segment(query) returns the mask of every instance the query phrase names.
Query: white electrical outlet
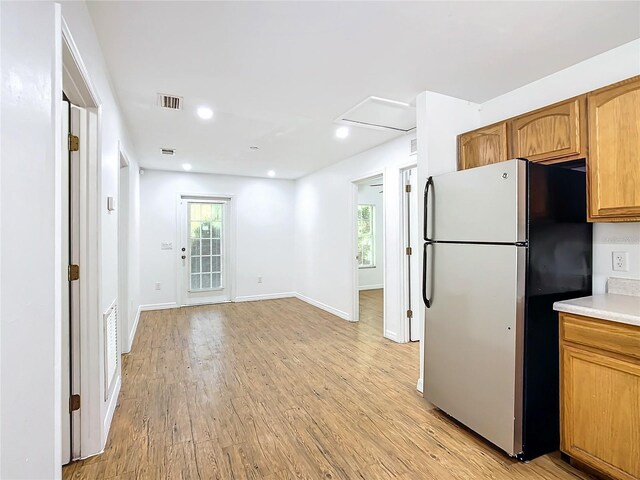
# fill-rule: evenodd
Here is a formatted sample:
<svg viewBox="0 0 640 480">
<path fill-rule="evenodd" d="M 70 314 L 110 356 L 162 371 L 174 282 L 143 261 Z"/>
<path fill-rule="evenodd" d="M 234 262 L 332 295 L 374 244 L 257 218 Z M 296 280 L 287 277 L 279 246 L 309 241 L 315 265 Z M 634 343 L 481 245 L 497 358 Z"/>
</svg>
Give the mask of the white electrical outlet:
<svg viewBox="0 0 640 480">
<path fill-rule="evenodd" d="M 156 282 L 155 285 L 155 289 L 157 290 L 161 290 L 161 282 Z"/>
<path fill-rule="evenodd" d="M 613 252 L 612 255 L 613 271 L 621 271 L 628 272 L 628 252 L 623 252 L 617 251 L 619 252 Z"/>
<path fill-rule="evenodd" d="M 262 276 L 258 276 L 258 283 L 262 283 L 263 281 L 263 280 Z"/>
</svg>

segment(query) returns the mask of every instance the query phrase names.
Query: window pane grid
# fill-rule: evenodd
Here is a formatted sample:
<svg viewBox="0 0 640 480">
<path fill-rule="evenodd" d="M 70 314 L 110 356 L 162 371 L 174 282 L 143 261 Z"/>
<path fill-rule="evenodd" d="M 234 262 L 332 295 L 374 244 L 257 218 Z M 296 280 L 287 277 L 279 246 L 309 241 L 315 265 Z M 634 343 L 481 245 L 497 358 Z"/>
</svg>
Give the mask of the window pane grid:
<svg viewBox="0 0 640 480">
<path fill-rule="evenodd" d="M 358 240 L 358 267 L 365 268 L 375 267 L 374 231 L 375 227 L 374 223 L 375 205 L 362 204 L 358 205 L 357 214 Z"/>
<path fill-rule="evenodd" d="M 223 284 L 223 226 L 223 203 L 188 203 L 188 215 L 190 254 L 189 268 L 190 268 L 190 290 L 205 290 L 221 288 Z"/>
</svg>

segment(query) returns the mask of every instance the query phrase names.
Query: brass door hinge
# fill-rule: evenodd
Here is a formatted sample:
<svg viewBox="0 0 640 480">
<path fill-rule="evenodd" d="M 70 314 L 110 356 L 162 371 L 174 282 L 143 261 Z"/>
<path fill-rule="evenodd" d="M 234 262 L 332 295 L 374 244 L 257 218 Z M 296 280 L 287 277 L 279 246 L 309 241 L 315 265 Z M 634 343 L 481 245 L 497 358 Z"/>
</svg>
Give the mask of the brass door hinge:
<svg viewBox="0 0 640 480">
<path fill-rule="evenodd" d="M 412 255 L 412 249 L 409 245 L 409 247 L 406 247 L 406 255 Z"/>
<path fill-rule="evenodd" d="M 74 151 L 78 151 L 79 149 L 79 137 L 75 135 L 71 134 L 69 134 L 68 139 L 69 151 L 73 152 Z"/>
<path fill-rule="evenodd" d="M 410 193 L 412 191 L 411 186 L 412 185 L 409 184 L 405 185 L 405 191 L 406 193 Z"/>
<path fill-rule="evenodd" d="M 68 280 L 70 281 L 74 281 L 79 279 L 79 265 L 74 264 L 70 264 L 68 267 Z"/>
<path fill-rule="evenodd" d="M 70 396 L 69 403 L 69 412 L 72 412 L 80 409 L 80 395 L 78 394 L 74 394 Z"/>
<path fill-rule="evenodd" d="M 409 319 L 413 318 L 413 314 L 412 310 L 407 310 L 407 318 L 411 318 Z"/>
</svg>

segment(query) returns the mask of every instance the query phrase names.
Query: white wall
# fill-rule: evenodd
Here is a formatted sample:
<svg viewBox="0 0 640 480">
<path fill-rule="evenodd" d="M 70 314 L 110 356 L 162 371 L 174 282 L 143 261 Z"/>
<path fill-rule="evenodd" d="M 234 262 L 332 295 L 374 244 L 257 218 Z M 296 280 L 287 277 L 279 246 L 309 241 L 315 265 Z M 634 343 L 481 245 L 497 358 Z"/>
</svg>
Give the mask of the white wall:
<svg viewBox="0 0 640 480">
<path fill-rule="evenodd" d="M 236 300 L 249 300 L 287 295 L 291 296 L 294 289 L 293 281 L 294 257 L 294 215 L 295 181 L 246 177 L 146 170 L 141 179 L 140 188 L 141 206 L 140 210 L 141 222 L 140 249 L 142 278 L 141 287 L 141 302 L 146 307 L 173 305 L 177 302 L 177 272 L 180 243 L 177 236 L 177 199 L 180 194 L 211 194 L 232 195 L 236 213 L 236 240 L 235 249 L 236 267 L 235 292 Z M 162 241 L 173 241 L 173 250 L 160 250 Z M 161 282 L 161 290 L 155 290 L 155 282 Z M 258 276 L 263 276 L 263 283 L 257 283 Z"/>
<path fill-rule="evenodd" d="M 56 210 L 59 206 L 60 172 L 55 166 L 61 155 L 61 124 L 55 120 L 61 112 L 61 76 L 55 74 L 60 65 L 60 10 L 52 3 L 1 2 L 1 98 L 0 231 L 2 236 L 0 246 L 0 374 L 0 479 L 60 479 L 59 461 L 60 455 L 60 376 L 61 292 L 60 243 L 55 241 L 60 225 Z"/>
<path fill-rule="evenodd" d="M 360 290 L 382 288 L 384 277 L 384 263 L 383 259 L 384 247 L 383 229 L 384 225 L 383 217 L 383 193 L 379 193 L 383 190 L 383 187 L 371 187 L 370 184 L 375 183 L 382 183 L 382 178 L 377 178 L 359 185 L 358 186 L 358 204 L 365 204 L 374 205 L 374 245 L 375 267 L 371 268 L 360 268 L 358 271 L 358 285 Z"/>
<path fill-rule="evenodd" d="M 419 185 L 425 185 L 427 176 L 456 170 L 456 138 L 458 134 L 520 114 L 640 74 L 640 39 L 575 65 L 525 86 L 479 105 L 430 92 L 424 92 L 418 96 L 416 103 L 418 126 L 418 165 Z M 613 275 L 640 279 L 640 224 L 594 224 L 593 293 L 605 292 L 606 277 Z M 629 250 L 631 267 L 629 272 L 612 272 L 611 251 Z M 418 389 L 422 388 L 423 368 L 423 357 L 421 353 L 421 368 Z"/>
<path fill-rule="evenodd" d="M 355 306 L 357 279 L 353 271 L 354 254 L 353 250 L 355 201 L 352 182 L 384 173 L 385 256 L 384 256 L 386 337 L 396 341 L 406 341 L 407 329 L 406 318 L 401 317 L 403 296 L 401 272 L 402 252 L 401 217 L 401 182 L 400 168 L 415 162 L 415 157 L 410 157 L 410 142 L 414 135 L 406 135 L 308 175 L 297 180 L 296 217 L 296 290 L 302 298 L 347 320 L 352 320 Z"/>
</svg>

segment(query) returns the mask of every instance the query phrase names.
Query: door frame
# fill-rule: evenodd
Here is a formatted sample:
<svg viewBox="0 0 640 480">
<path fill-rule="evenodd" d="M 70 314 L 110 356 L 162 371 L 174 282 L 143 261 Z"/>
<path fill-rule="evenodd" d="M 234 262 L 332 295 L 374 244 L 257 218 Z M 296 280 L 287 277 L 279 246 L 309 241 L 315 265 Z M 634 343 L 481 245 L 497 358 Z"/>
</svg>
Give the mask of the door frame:
<svg viewBox="0 0 640 480">
<path fill-rule="evenodd" d="M 358 244 L 358 220 L 357 216 L 358 198 L 358 186 L 376 177 L 382 177 L 383 189 L 387 179 L 384 170 L 379 170 L 351 180 L 351 229 L 351 250 L 352 278 L 351 282 L 352 296 L 352 312 L 349 320 L 355 322 L 360 321 L 359 295 L 359 287 Z M 386 311 L 387 299 L 386 276 L 386 203 L 385 196 L 383 193 L 383 209 L 382 216 L 383 220 L 382 231 L 382 249 L 383 253 L 382 257 L 383 277 L 383 328 L 382 335 L 385 336 L 387 318 Z"/>
<path fill-rule="evenodd" d="M 130 201 L 130 162 L 119 141 L 118 150 L 119 169 L 118 174 L 118 192 L 116 205 L 118 220 L 118 299 L 117 303 L 118 333 L 118 343 L 121 347 L 121 353 L 128 353 L 131 347 L 129 336 L 129 322 L 131 317 L 129 291 L 129 283 L 130 277 L 129 273 L 130 251 L 130 220 L 131 216 Z M 126 185 L 123 185 L 122 178 L 125 174 L 127 178 Z M 126 212 L 122 207 L 126 204 Z"/>
<path fill-rule="evenodd" d="M 407 321 L 407 327 L 403 331 L 404 336 L 403 340 L 407 342 L 415 342 L 420 340 L 411 340 L 411 330 L 409 325 L 412 321 L 406 315 L 405 310 L 409 310 L 409 304 L 413 313 L 413 317 L 417 320 L 417 330 L 421 333 L 423 311 L 422 299 L 418 296 L 411 296 L 412 285 L 420 282 L 419 249 L 421 245 L 420 238 L 422 238 L 419 231 L 420 205 L 419 201 L 414 205 L 410 205 L 410 197 L 405 190 L 405 173 L 415 169 L 415 176 L 414 183 L 416 188 L 418 187 L 417 164 L 415 164 L 401 167 L 399 171 L 401 187 L 400 186 L 401 204 L 401 209 L 402 243 L 400 251 L 402 270 L 403 310 L 403 316 Z M 410 245 L 411 241 L 409 234 L 409 215 L 411 207 L 415 207 L 418 220 L 415 225 L 411 225 L 418 233 L 418 241 L 416 245 L 411 245 L 412 250 L 411 254 L 411 258 L 407 259 L 405 248 Z M 409 278 L 410 264 L 412 257 L 417 259 L 418 266 L 415 272 L 411 271 L 411 282 Z M 420 198 L 419 191 L 415 192 L 418 199 Z M 422 334 L 420 333 L 418 338 L 422 338 Z"/>
<path fill-rule="evenodd" d="M 62 85 L 70 102 L 84 110 L 80 124 L 81 141 L 80 146 L 80 173 L 77 185 L 80 211 L 79 240 L 80 275 L 79 312 L 79 330 L 82 334 L 71 338 L 71 381 L 81 396 L 81 409 L 74 412 L 78 419 L 72 429 L 71 460 L 83 458 L 100 452 L 103 448 L 103 426 L 101 420 L 102 395 L 101 342 L 101 327 L 96 319 L 100 319 L 101 294 L 99 290 L 101 270 L 101 199 L 102 191 L 100 176 L 102 161 L 101 157 L 102 103 L 96 89 L 93 84 L 66 22 L 63 17 L 61 21 L 61 68 Z M 68 223 L 60 225 L 62 234 L 68 230 Z M 70 195 L 61 189 L 60 195 Z M 67 265 L 62 265 L 63 271 L 67 270 Z M 61 164 L 57 169 L 63 172 Z M 70 300 L 62 298 L 62 303 Z M 61 430 L 58 435 L 61 441 Z M 61 397 L 66 395 L 61 391 Z"/>
<path fill-rule="evenodd" d="M 236 238 L 236 197 L 234 194 L 220 193 L 197 193 L 181 192 L 177 194 L 176 205 L 176 210 L 177 226 L 175 235 L 176 287 L 176 293 L 177 307 L 196 306 L 185 304 L 184 291 L 184 272 L 178 266 L 182 260 L 181 243 L 186 234 L 185 225 L 186 220 L 183 215 L 182 201 L 192 199 L 202 201 L 208 201 L 223 200 L 227 202 L 228 206 L 228 219 L 226 228 L 228 233 L 228 245 L 226 246 L 227 266 L 227 275 L 226 284 L 229 291 L 229 299 L 221 302 L 213 302 L 198 304 L 200 305 L 235 302 L 236 298 L 237 275 Z"/>
</svg>

